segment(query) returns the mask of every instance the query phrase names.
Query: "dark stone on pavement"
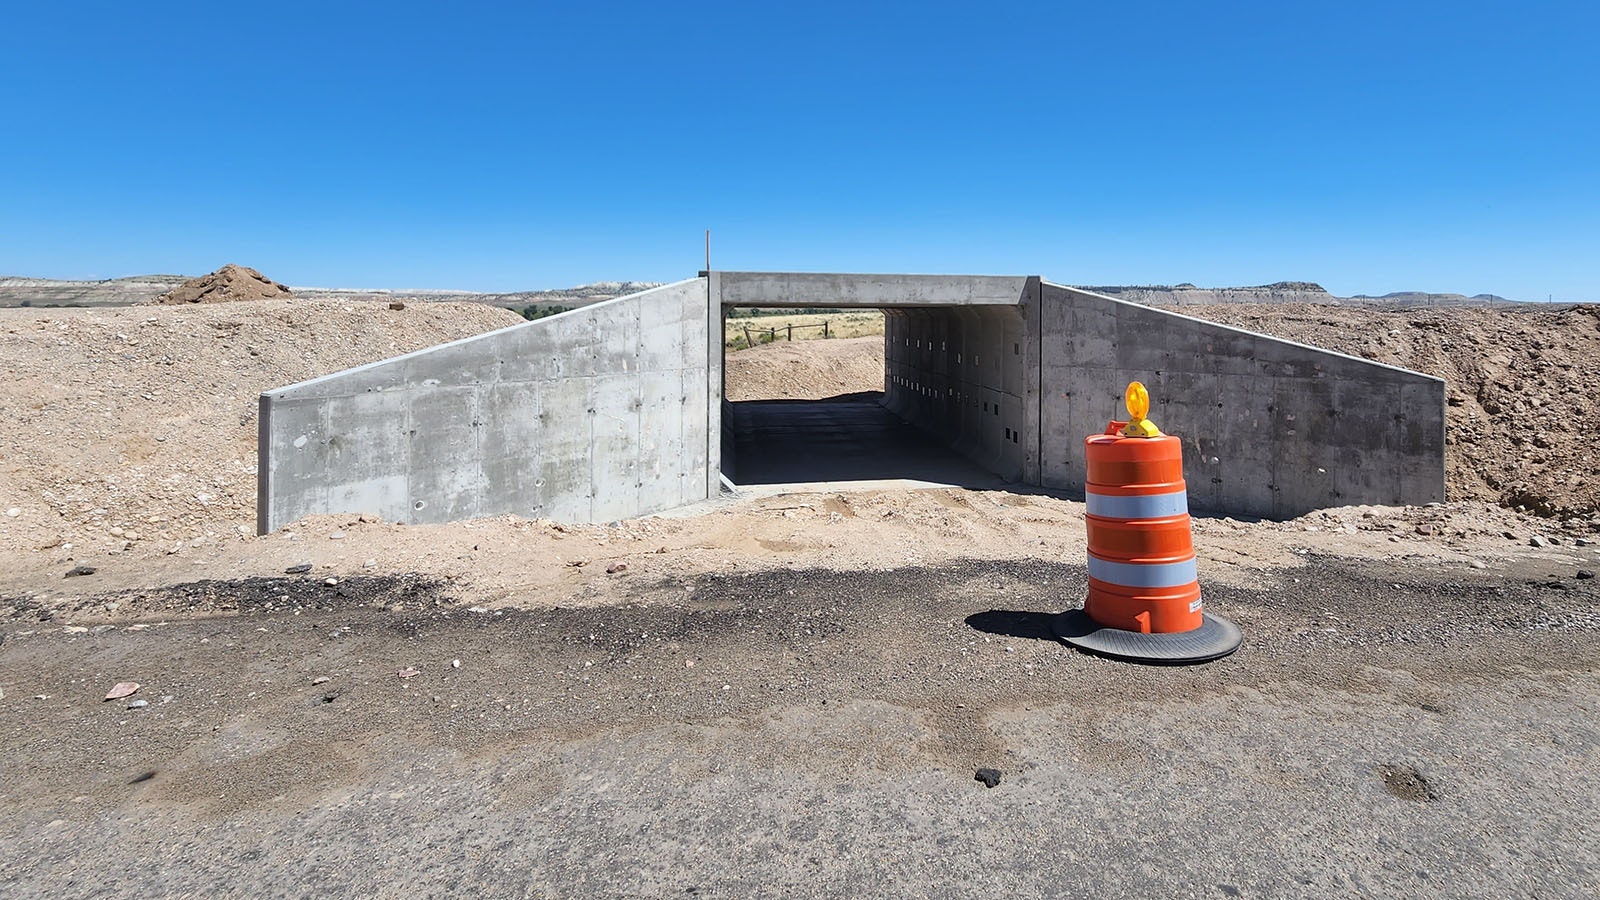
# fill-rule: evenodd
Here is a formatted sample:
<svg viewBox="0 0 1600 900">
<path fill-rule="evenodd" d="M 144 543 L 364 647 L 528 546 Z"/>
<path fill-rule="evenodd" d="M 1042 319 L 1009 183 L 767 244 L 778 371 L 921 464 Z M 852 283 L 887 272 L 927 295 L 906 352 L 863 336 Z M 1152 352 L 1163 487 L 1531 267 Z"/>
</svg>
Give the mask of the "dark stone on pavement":
<svg viewBox="0 0 1600 900">
<path fill-rule="evenodd" d="M 1002 776 L 1001 771 L 991 768 L 979 768 L 975 774 L 975 780 L 983 783 L 986 787 L 991 788 L 996 786 L 1000 783 Z"/>
<path fill-rule="evenodd" d="M 1430 802 L 1438 799 L 1438 794 L 1431 782 L 1410 765 L 1379 765 L 1378 770 L 1384 781 L 1386 790 L 1394 796 L 1416 802 Z"/>
<path fill-rule="evenodd" d="M 78 565 L 67 572 L 64 577 L 75 577 L 93 575 L 97 570 L 95 567 L 87 565 Z"/>
<path fill-rule="evenodd" d="M 291 566 L 285 569 L 285 574 L 305 574 L 310 572 L 314 566 L 310 563 L 303 563 Z"/>
</svg>

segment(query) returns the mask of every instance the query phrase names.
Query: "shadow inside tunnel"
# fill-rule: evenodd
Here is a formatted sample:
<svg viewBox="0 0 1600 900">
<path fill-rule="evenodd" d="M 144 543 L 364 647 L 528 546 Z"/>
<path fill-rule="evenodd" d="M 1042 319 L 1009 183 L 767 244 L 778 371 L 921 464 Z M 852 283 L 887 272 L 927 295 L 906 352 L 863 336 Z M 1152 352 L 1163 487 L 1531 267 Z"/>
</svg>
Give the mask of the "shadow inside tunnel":
<svg viewBox="0 0 1600 900">
<path fill-rule="evenodd" d="M 739 486 L 894 480 L 907 480 L 978 490 L 1003 490 L 1032 493 L 1040 489 L 1007 481 L 962 455 L 939 438 L 905 421 L 884 406 L 882 392 L 860 392 L 816 400 L 749 400 L 729 402 L 725 409 L 724 473 Z"/>
<path fill-rule="evenodd" d="M 970 615 L 965 619 L 965 623 L 976 630 L 990 634 L 1015 638 L 1058 641 L 1053 626 L 1060 613 L 1007 610 L 990 610 Z"/>
</svg>

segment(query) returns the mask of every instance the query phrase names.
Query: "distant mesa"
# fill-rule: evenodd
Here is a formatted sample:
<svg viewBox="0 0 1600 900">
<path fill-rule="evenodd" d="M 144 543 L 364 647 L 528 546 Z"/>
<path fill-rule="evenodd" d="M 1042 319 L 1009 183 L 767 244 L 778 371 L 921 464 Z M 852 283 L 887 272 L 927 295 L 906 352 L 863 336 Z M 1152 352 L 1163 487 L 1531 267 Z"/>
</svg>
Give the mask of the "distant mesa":
<svg viewBox="0 0 1600 900">
<path fill-rule="evenodd" d="M 1354 295 L 1351 300 L 1378 301 L 1398 305 L 1501 305 L 1513 302 L 1504 297 L 1488 293 L 1469 296 L 1458 293 L 1441 293 L 1417 291 L 1389 292 L 1380 296 L 1362 294 Z"/>
<path fill-rule="evenodd" d="M 1302 281 L 1282 281 L 1254 288 L 1260 290 L 1307 292 L 1312 293 L 1327 293 L 1325 288 L 1318 283 Z"/>
<path fill-rule="evenodd" d="M 1083 285 L 1083 290 L 1090 290 L 1096 293 L 1176 293 L 1176 291 L 1208 291 L 1208 293 L 1328 293 L 1328 291 L 1316 282 L 1273 282 L 1268 285 L 1252 285 L 1248 287 L 1226 288 L 1207 288 L 1197 287 L 1194 282 L 1182 282 L 1175 285 Z"/>
<path fill-rule="evenodd" d="M 272 299 L 287 299 L 293 296 L 289 288 L 266 277 L 255 269 L 230 263 L 207 275 L 191 279 L 154 299 L 151 304 L 176 305 L 199 303 L 239 302 Z"/>
</svg>

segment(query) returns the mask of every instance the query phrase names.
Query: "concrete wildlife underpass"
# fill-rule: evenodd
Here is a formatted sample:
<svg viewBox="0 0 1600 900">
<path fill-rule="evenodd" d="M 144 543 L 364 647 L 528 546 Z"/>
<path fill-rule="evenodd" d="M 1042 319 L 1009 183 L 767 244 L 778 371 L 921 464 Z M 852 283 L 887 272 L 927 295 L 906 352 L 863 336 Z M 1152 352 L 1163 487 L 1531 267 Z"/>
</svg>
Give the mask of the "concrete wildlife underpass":
<svg viewBox="0 0 1600 900">
<path fill-rule="evenodd" d="M 427 523 L 503 514 L 597 523 L 663 511 L 716 497 L 725 479 L 771 479 L 773 452 L 803 432 L 826 447 L 852 447 L 843 472 L 825 451 L 791 455 L 817 459 L 814 482 L 875 476 L 987 487 L 1007 483 L 1071 491 L 1083 489 L 1083 439 L 1120 415 L 1122 390 L 1131 379 L 1146 382 L 1155 401 L 1151 416 L 1166 432 L 1183 437 L 1190 505 L 1198 511 L 1284 519 L 1318 508 L 1356 504 L 1418 504 L 1444 500 L 1444 382 L 1438 378 L 1126 302 L 1033 277 L 711 272 L 698 277 L 264 393 L 260 399 L 258 530 L 264 534 L 309 514 L 368 512 L 394 522 Z M 729 307 L 879 308 L 886 314 L 883 398 L 819 413 L 816 403 L 737 411 L 724 401 L 723 315 Z M 902 423 L 934 438 L 934 446 L 906 438 Z M 944 450 L 957 452 L 972 468 L 950 467 Z"/>
</svg>

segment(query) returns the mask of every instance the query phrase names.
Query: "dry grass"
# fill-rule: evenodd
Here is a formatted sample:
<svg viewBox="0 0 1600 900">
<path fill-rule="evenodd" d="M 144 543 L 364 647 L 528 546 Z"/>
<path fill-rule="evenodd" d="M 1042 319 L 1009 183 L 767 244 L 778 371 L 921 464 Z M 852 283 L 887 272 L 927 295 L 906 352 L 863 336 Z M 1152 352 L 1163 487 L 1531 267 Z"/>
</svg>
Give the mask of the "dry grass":
<svg viewBox="0 0 1600 900">
<path fill-rule="evenodd" d="M 879 335 L 884 333 L 884 317 L 882 311 L 869 309 L 838 312 L 820 312 L 799 314 L 729 317 L 725 320 L 725 345 L 731 349 L 742 349 L 750 345 L 746 342 L 746 327 L 750 339 L 760 344 L 770 332 L 776 342 L 824 339 L 822 324 L 828 322 L 828 338 L 849 338 Z"/>
</svg>

